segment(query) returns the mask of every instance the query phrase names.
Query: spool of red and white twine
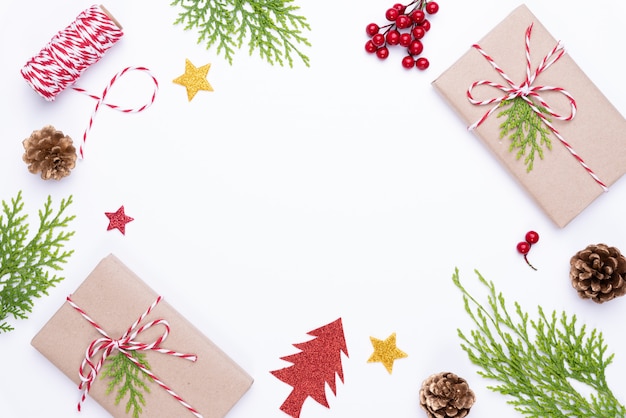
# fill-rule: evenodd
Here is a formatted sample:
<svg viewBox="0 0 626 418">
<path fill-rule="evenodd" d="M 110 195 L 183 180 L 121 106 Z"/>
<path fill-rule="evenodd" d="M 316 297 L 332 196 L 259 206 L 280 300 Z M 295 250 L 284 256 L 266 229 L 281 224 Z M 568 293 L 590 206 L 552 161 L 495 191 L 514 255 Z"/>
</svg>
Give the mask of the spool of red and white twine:
<svg viewBox="0 0 626 418">
<path fill-rule="evenodd" d="M 21 70 L 21 74 L 30 86 L 42 97 L 48 101 L 52 101 L 63 91 L 69 87 L 94 99 L 97 103 L 82 137 L 82 142 L 79 148 L 80 159 L 84 157 L 84 145 L 96 114 L 102 105 L 106 106 L 124 113 L 134 113 L 143 111 L 154 102 L 158 88 L 158 82 L 146 67 L 127 67 L 112 77 L 100 96 L 90 93 L 74 84 L 85 70 L 100 60 L 109 48 L 121 39 L 123 35 L 122 27 L 103 6 L 94 5 L 80 13 L 73 22 L 53 36 L 49 43 L 42 48 L 39 53 L 28 60 Z M 148 102 L 135 108 L 126 108 L 105 102 L 105 97 L 113 85 L 118 79 L 129 71 L 141 71 L 150 76 L 154 84 L 154 90 Z"/>
<path fill-rule="evenodd" d="M 153 320 L 139 326 L 163 298 L 159 295 L 155 300 L 126 331 L 120 338 L 116 339 L 109 336 L 107 332 L 68 296 L 67 301 L 102 337 L 93 340 L 86 349 L 85 356 L 79 368 L 79 377 L 81 381 L 78 388 L 82 393 L 78 406 L 79 412 L 93 383 L 95 383 L 97 376 L 107 358 L 115 349 L 124 355 L 144 373 L 197 418 L 202 418 L 201 414 L 165 383 L 161 380 L 149 369 L 143 365 L 132 356 L 132 351 L 153 351 L 163 354 L 195 362 L 198 357 L 194 354 L 182 353 L 161 347 L 161 343 L 165 341 L 170 331 L 169 323 L 163 319 Z M 151 343 L 137 341 L 137 337 L 144 331 L 156 326 L 162 326 L 164 330 L 162 334 Z M 99 361 L 94 359 L 100 354 Z"/>
<path fill-rule="evenodd" d="M 604 191 L 609 190 L 606 185 L 586 163 L 583 159 L 565 139 L 544 114 L 531 99 L 537 100 L 542 108 L 554 119 L 565 121 L 571 121 L 576 114 L 577 109 L 576 102 L 571 94 L 561 87 L 553 86 L 534 85 L 536 78 L 562 57 L 565 52 L 563 44 L 559 41 L 542 60 L 533 73 L 531 66 L 530 41 L 533 26 L 531 22 L 526 31 L 525 40 L 526 78 L 522 84 L 517 84 L 498 66 L 493 58 L 489 55 L 477 44 L 472 45 L 489 63 L 496 72 L 507 82 L 508 86 L 487 80 L 480 80 L 471 84 L 467 91 L 467 96 L 470 103 L 480 106 L 493 105 L 482 117 L 469 126 L 467 130 L 474 130 L 488 118 L 491 114 L 495 112 L 502 102 L 518 97 L 522 98 L 569 152 Z M 539 94 L 544 91 L 550 91 L 559 93 L 566 97 L 570 105 L 570 114 L 566 116 L 556 113 Z M 502 96 L 485 100 L 475 99 L 472 93 L 475 88 L 483 85 L 493 87 L 503 92 Z"/>
</svg>

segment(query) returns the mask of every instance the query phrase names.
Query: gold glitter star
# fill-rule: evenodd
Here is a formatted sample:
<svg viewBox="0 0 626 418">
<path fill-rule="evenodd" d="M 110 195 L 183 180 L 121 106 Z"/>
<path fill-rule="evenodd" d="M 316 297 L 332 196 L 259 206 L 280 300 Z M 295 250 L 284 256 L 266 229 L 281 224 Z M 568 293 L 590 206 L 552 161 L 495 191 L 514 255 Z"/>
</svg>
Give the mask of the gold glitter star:
<svg viewBox="0 0 626 418">
<path fill-rule="evenodd" d="M 393 364 L 396 359 L 408 357 L 407 354 L 396 347 L 396 333 L 394 332 L 386 340 L 380 340 L 373 337 L 369 337 L 374 348 L 374 352 L 368 360 L 368 363 L 373 362 L 382 362 L 390 375 L 392 372 Z"/>
<path fill-rule="evenodd" d="M 194 66 L 189 59 L 186 59 L 185 68 L 185 73 L 173 80 L 174 83 L 182 85 L 186 87 L 189 102 L 190 102 L 199 90 L 213 91 L 212 87 L 206 78 L 211 64 L 207 64 L 198 68 Z"/>
</svg>

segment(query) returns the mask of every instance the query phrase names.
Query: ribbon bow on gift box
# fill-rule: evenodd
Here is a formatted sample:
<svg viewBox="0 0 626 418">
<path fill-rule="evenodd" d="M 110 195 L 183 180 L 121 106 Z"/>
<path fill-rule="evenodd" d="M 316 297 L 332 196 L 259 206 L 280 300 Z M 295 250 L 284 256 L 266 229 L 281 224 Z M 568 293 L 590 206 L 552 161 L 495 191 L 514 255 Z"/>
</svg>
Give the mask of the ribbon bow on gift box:
<svg viewBox="0 0 626 418">
<path fill-rule="evenodd" d="M 197 356 L 193 354 L 187 354 L 161 348 L 160 344 L 169 336 L 170 327 L 168 322 L 163 319 L 153 320 L 141 326 L 138 325 L 145 319 L 161 300 L 160 295 L 148 308 L 128 329 L 120 339 L 114 339 L 80 307 L 68 295 L 67 302 L 103 336 L 93 340 L 89 345 L 79 369 L 79 375 L 81 382 L 78 387 L 82 392 L 81 399 L 78 404 L 78 410 L 81 411 L 81 406 L 104 363 L 113 350 L 117 350 L 128 358 L 136 366 L 195 416 L 201 418 L 201 414 L 185 401 L 172 389 L 164 383 L 152 372 L 142 364 L 132 355 L 132 351 L 154 351 L 196 362 Z M 137 336 L 151 327 L 159 325 L 164 327 L 163 333 L 151 343 L 145 343 L 136 341 Z M 94 363 L 94 357 L 102 350 L 102 355 L 98 361 Z"/>
<path fill-rule="evenodd" d="M 530 52 L 530 38 L 533 26 L 532 22 L 526 30 L 525 39 L 526 77 L 524 81 L 518 85 L 511 79 L 479 45 L 475 44 L 473 46 L 491 65 L 498 74 L 507 82 L 509 86 L 502 85 L 488 80 L 480 80 L 471 84 L 467 91 L 467 96 L 471 104 L 480 106 L 487 105 L 494 105 L 479 119 L 467 128 L 472 131 L 480 125 L 504 102 L 518 98 L 523 99 L 532 110 L 566 148 L 596 182 L 607 192 L 607 187 L 577 153 L 552 124 L 544 112 L 554 119 L 565 121 L 573 120 L 577 109 L 575 99 L 564 88 L 553 86 L 535 86 L 534 82 L 539 75 L 562 57 L 565 52 L 563 44 L 559 41 L 554 47 L 541 61 L 536 70 L 532 71 Z M 540 95 L 540 92 L 549 91 L 559 93 L 566 97 L 570 106 L 570 113 L 566 117 L 555 112 Z M 476 100 L 472 93 L 475 88 L 483 85 L 493 87 L 503 92 L 502 96 L 485 100 Z M 538 102 L 539 106 L 532 100 L 533 98 Z"/>
</svg>

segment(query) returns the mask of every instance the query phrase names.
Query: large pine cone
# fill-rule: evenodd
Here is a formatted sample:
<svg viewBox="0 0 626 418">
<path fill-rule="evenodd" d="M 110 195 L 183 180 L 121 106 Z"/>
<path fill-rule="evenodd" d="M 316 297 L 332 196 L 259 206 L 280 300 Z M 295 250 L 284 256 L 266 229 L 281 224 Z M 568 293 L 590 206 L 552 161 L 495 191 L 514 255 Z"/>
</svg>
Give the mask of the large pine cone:
<svg viewBox="0 0 626 418">
<path fill-rule="evenodd" d="M 605 244 L 599 244 L 595 245 L 590 245 L 575 254 L 570 261 L 570 278 L 573 286 L 576 290 L 581 298 L 590 299 L 597 303 L 602 303 L 626 294 L 626 259 L 617 248 L 608 246 Z"/>
<path fill-rule="evenodd" d="M 420 392 L 420 405 L 426 412 L 428 418 L 462 418 L 468 415 L 475 400 L 475 394 L 464 379 L 450 372 L 443 372 L 429 376 L 423 383 Z"/>
<path fill-rule="evenodd" d="M 35 174 L 41 171 L 41 178 L 45 180 L 52 179 L 59 180 L 64 177 L 69 175 L 76 163 L 76 150 L 70 137 L 57 130 L 52 126 L 47 126 L 40 130 L 32 132 L 31 136 L 23 141 L 25 152 L 23 156 L 23 161 L 28 164 L 28 168 L 30 172 Z"/>
</svg>

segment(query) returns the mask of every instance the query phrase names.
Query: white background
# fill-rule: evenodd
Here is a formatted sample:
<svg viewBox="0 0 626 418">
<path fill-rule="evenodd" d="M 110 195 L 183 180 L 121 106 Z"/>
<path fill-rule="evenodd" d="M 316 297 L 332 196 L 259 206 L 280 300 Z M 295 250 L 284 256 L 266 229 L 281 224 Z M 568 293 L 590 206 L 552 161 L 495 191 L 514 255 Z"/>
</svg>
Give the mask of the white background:
<svg viewBox="0 0 626 418">
<path fill-rule="evenodd" d="M 403 70 L 397 49 L 385 63 L 364 52 L 366 23 L 382 21 L 391 1 L 296 1 L 313 28 L 306 35 L 314 46 L 302 50 L 311 57 L 310 69 L 297 60 L 293 68 L 273 66 L 241 49 L 232 64 L 196 42 L 197 34 L 172 24 L 179 10 L 167 1 L 109 0 L 104 4 L 125 28 L 125 36 L 79 79 L 79 85 L 97 94 L 122 67 L 142 65 L 150 68 L 161 84 L 156 103 L 142 114 L 124 114 L 105 108 L 97 113 L 84 156 L 70 176 L 60 181 L 44 181 L 29 172 L 22 160 L 22 140 L 49 123 L 79 141 L 96 102 L 69 89 L 51 103 L 45 102 L 22 80 L 19 70 L 52 36 L 93 3 L 73 0 L 61 2 L 0 0 L 0 198 L 9 201 L 21 189 L 32 229 L 37 226 L 37 211 L 51 194 L 55 203 L 72 194 L 75 235 L 66 247 L 76 250 L 62 273 L 65 280 L 37 302 L 29 320 L 13 321 L 16 330 L 0 336 L 0 415 L 4 417 L 76 416 L 103 417 L 108 414 L 91 399 L 76 413 L 77 387 L 29 345 L 34 335 L 105 255 L 114 253 L 253 376 L 256 383 L 230 413 L 228 418 L 285 417 L 278 408 L 292 389 L 269 372 L 289 365 L 279 358 L 297 352 L 292 344 L 308 340 L 307 332 L 342 317 L 349 354 L 344 360 L 345 383 L 338 382 L 337 396 L 328 391 L 329 410 L 308 399 L 300 417 L 423 417 L 417 394 L 422 381 L 431 374 L 449 370 L 467 379 L 478 397 L 470 416 L 519 417 L 502 395 L 492 393 L 460 347 L 456 329 L 471 326 L 450 276 L 458 266 L 462 281 L 480 297 L 485 293 L 475 285 L 475 267 L 512 301 L 516 300 L 533 315 L 537 305 L 578 315 L 580 321 L 602 330 L 615 360 L 608 370 L 609 384 L 622 402 L 626 402 L 625 297 L 600 306 L 577 297 L 568 280 L 569 257 L 589 244 L 603 242 L 626 250 L 626 182 L 623 178 L 565 228 L 557 229 L 436 93 L 430 83 L 520 3 L 512 0 L 493 2 L 443 1 L 423 44 L 432 66 L 425 72 Z M 626 6 L 616 1 L 528 0 L 528 6 L 623 114 L 626 109 L 626 87 L 622 81 Z M 143 103 L 151 94 L 150 82 L 139 74 L 116 83 L 109 100 L 126 107 Z M 200 91 L 190 103 L 183 87 L 171 82 L 184 72 L 185 57 L 198 66 L 211 63 L 208 79 L 215 92 Z M 390 375 L 380 363 L 366 363 L 373 350 L 369 336 L 384 339 L 394 332 L 408 358 L 397 360 Z M 106 213 L 123 206 L 135 220 L 127 225 L 126 235 L 107 229 Z M 531 228 L 542 236 L 528 256 L 538 271 L 528 268 L 514 247 Z"/>
</svg>

